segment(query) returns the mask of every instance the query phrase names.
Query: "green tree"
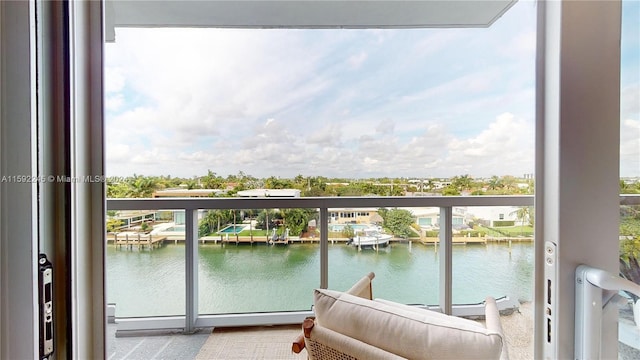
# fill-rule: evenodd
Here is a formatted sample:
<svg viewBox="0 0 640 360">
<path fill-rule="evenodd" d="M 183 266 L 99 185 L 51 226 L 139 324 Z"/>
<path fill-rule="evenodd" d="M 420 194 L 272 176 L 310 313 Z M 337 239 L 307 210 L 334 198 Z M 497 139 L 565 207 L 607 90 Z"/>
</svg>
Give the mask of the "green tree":
<svg viewBox="0 0 640 360">
<path fill-rule="evenodd" d="M 498 176 L 494 175 L 495 176 L 492 176 L 488 183 L 488 189 L 493 190 L 497 190 L 503 188 L 504 185 L 503 184 L 501 180 Z"/>
<path fill-rule="evenodd" d="M 276 217 L 276 212 L 272 209 L 264 209 L 259 212 L 256 219 L 256 228 L 267 230 L 272 229 L 275 225 L 274 221 Z"/>
<path fill-rule="evenodd" d="M 503 176 L 501 180 L 503 184 L 503 188 L 510 194 L 519 190 L 517 184 L 518 182 L 516 178 L 512 176 Z"/>
<path fill-rule="evenodd" d="M 453 177 L 451 182 L 451 186 L 458 190 L 460 192 L 464 190 L 468 190 L 472 188 L 474 184 L 474 182 L 472 178 L 467 174 L 468 175 L 456 176 Z"/>
<path fill-rule="evenodd" d="M 354 229 L 350 225 L 346 225 L 343 229 L 342 231 L 342 235 L 347 238 L 351 239 L 355 236 L 355 232 Z"/>
<path fill-rule="evenodd" d="M 640 182 L 630 183 L 626 181 L 621 179 L 619 183 L 620 185 L 620 194 L 639 194 L 640 192 Z"/>
<path fill-rule="evenodd" d="M 521 225 L 521 235 L 524 234 L 524 228 L 525 222 L 530 225 L 533 225 L 531 221 L 532 217 L 531 215 L 532 211 L 532 207 L 521 207 L 516 210 L 510 213 L 510 215 L 515 215 L 516 217 L 519 221 Z"/>
<path fill-rule="evenodd" d="M 143 222 L 141 225 L 141 230 L 146 233 L 147 232 L 149 232 L 152 228 L 152 226 L 146 222 Z"/>
<path fill-rule="evenodd" d="M 459 189 L 455 186 L 452 184 L 453 185 L 449 185 L 442 190 L 442 195 L 447 196 L 458 196 L 461 194 Z"/>
<path fill-rule="evenodd" d="M 270 189 L 286 189 L 295 188 L 294 184 L 291 180 L 278 178 L 274 176 L 271 176 L 265 180 L 265 188 Z"/>
<path fill-rule="evenodd" d="M 435 183 L 433 179 L 428 179 L 426 182 L 426 187 L 427 191 L 431 192 L 433 191 L 435 187 Z"/>
<path fill-rule="evenodd" d="M 190 190 L 201 188 L 200 184 L 198 179 L 186 179 L 182 184 L 183 186 L 186 185 L 186 187 L 189 191 Z"/>
<path fill-rule="evenodd" d="M 123 223 L 121 220 L 113 218 L 109 219 L 108 219 L 106 223 L 106 230 L 108 233 L 112 233 L 117 231 L 122 225 Z"/>
<path fill-rule="evenodd" d="M 256 210 L 254 209 L 248 209 L 244 211 L 245 213 L 245 215 L 247 215 L 249 219 L 249 230 L 251 241 L 253 241 L 253 216 L 256 212 Z"/>
<path fill-rule="evenodd" d="M 107 181 L 106 187 L 107 185 L 106 198 L 124 198 L 128 196 L 130 191 L 129 186 L 127 182 L 119 182 L 115 183 Z"/>
<path fill-rule="evenodd" d="M 148 177 L 134 174 L 134 176 L 128 179 L 129 191 L 126 197 L 139 198 L 146 198 L 151 197 L 153 193 L 156 189 L 156 180 L 152 177 Z"/>
<path fill-rule="evenodd" d="M 281 209 L 280 212 L 282 216 L 284 224 L 284 227 L 289 229 L 291 235 L 298 236 L 302 234 L 307 228 L 307 226 L 311 217 L 315 212 L 315 210 L 309 209 L 302 209 L 294 208 L 292 209 Z"/>
<path fill-rule="evenodd" d="M 413 232 L 411 229 L 411 225 L 414 223 L 414 219 L 413 215 L 410 211 L 402 209 L 389 209 L 383 217 L 384 221 L 384 227 L 388 228 L 394 235 L 402 237 L 409 237 Z"/>
<path fill-rule="evenodd" d="M 233 219 L 233 215 L 231 210 L 222 210 L 216 209 L 214 210 L 209 210 L 205 215 L 200 221 L 198 229 L 199 237 L 205 236 L 211 234 L 220 230 L 222 226 L 232 221 Z"/>
<path fill-rule="evenodd" d="M 222 189 L 224 186 L 224 182 L 223 178 L 219 176 L 214 172 L 210 170 L 208 170 L 206 175 L 204 176 L 200 179 L 203 187 L 207 189 Z"/>
</svg>

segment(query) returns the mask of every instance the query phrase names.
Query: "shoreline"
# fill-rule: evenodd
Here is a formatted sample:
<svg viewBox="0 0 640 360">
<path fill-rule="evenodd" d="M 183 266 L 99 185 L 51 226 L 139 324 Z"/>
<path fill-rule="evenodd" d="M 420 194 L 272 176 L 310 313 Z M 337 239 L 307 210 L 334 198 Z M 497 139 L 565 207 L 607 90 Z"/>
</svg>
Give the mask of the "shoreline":
<svg viewBox="0 0 640 360">
<path fill-rule="evenodd" d="M 251 236 L 219 235 L 209 235 L 198 238 L 198 242 L 204 244 L 206 243 L 263 244 L 272 245 L 271 240 L 263 235 L 249 237 Z M 474 244 L 505 243 L 518 242 L 516 243 L 530 242 L 534 241 L 534 237 L 453 237 L 452 244 Z M 388 242 L 393 243 L 416 243 L 428 246 L 440 243 L 439 238 L 431 237 L 424 237 L 422 238 L 410 238 L 406 239 L 398 238 L 393 238 Z M 307 238 L 295 237 L 293 236 L 286 240 L 278 240 L 274 244 L 289 244 L 320 243 L 320 237 Z M 163 236 L 167 241 L 176 243 L 185 241 L 185 236 L 181 234 L 157 233 L 152 236 Z M 349 241 L 349 238 L 344 237 L 328 238 L 329 243 L 345 243 Z M 123 238 L 128 233 L 131 239 L 138 239 L 137 233 L 129 232 L 116 233 L 119 240 Z M 114 234 L 107 234 L 106 239 L 107 243 L 113 243 L 116 237 Z M 140 234 L 140 237 L 144 239 L 150 236 L 150 234 Z"/>
</svg>

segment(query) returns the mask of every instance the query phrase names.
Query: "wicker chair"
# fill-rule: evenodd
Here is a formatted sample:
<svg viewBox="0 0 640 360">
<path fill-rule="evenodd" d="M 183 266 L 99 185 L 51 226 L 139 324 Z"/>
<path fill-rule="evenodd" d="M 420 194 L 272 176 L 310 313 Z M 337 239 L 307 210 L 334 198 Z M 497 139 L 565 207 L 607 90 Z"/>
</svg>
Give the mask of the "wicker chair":
<svg viewBox="0 0 640 360">
<path fill-rule="evenodd" d="M 379 299 L 372 300 L 371 281 L 375 275 L 371 273 L 359 281 L 350 289 L 344 293 L 328 290 L 316 290 L 314 296 L 316 318 L 306 318 L 302 326 L 303 332 L 293 344 L 292 349 L 296 354 L 306 347 L 309 360 L 357 359 L 365 360 L 388 359 L 493 359 L 508 360 L 508 355 L 496 303 L 493 298 L 488 297 L 485 302 L 486 327 L 477 322 Z"/>
</svg>

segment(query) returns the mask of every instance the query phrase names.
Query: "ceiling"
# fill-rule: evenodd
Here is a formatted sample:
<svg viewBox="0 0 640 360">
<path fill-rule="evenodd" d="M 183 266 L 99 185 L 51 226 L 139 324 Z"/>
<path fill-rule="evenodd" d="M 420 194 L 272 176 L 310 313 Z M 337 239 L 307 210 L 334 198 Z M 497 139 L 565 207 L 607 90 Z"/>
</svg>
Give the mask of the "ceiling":
<svg viewBox="0 0 640 360">
<path fill-rule="evenodd" d="M 435 27 L 488 27 L 510 8 L 518 0 L 371 0 L 367 1 L 351 0 L 242 0 L 228 1 L 206 0 L 185 0 L 181 1 L 161 0 L 156 1 L 136 0 L 106 0 L 105 11 L 105 20 L 107 41 L 115 41 L 115 27 L 233 27 L 256 28 L 395 28 L 412 27 L 416 28 Z"/>
</svg>

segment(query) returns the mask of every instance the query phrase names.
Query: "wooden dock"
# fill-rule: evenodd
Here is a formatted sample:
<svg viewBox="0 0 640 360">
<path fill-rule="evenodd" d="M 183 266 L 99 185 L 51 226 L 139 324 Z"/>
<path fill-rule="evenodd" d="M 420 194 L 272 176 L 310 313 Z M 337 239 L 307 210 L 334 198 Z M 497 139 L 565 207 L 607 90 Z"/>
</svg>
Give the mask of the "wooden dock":
<svg viewBox="0 0 640 360">
<path fill-rule="evenodd" d="M 200 241 L 203 243 L 208 242 L 221 243 L 222 245 L 231 244 L 237 245 L 244 244 L 257 244 L 278 245 L 282 245 L 306 243 L 320 243 L 320 237 L 310 238 L 301 238 L 297 236 L 291 236 L 286 239 L 281 239 L 273 240 L 264 236 L 255 236 L 252 238 L 248 236 L 238 236 L 232 235 L 230 236 L 210 236 L 205 238 L 203 237 Z M 330 243 L 338 242 L 340 241 L 345 242 L 348 240 L 346 239 L 329 239 Z"/>
<path fill-rule="evenodd" d="M 115 234 L 109 234 L 107 237 L 107 242 L 111 241 L 116 247 L 116 249 L 121 249 L 124 245 L 125 249 L 131 250 L 135 247 L 138 249 L 143 250 L 145 247 L 150 250 L 162 246 L 164 242 L 167 238 L 167 236 L 163 236 L 146 234 L 139 234 L 141 233 L 133 234 L 129 233 L 121 234 Z"/>
<path fill-rule="evenodd" d="M 454 244 L 464 245 L 469 244 L 487 244 L 487 238 L 483 237 L 453 237 L 452 242 Z M 426 237 L 420 240 L 424 244 L 438 244 L 440 240 L 435 237 Z"/>
<path fill-rule="evenodd" d="M 238 236 L 240 237 L 232 236 L 227 237 L 222 237 L 215 242 L 219 241 L 222 245 L 229 244 L 233 244 L 237 245 L 242 244 L 256 244 L 279 245 L 285 245 L 295 242 L 291 239 L 282 239 L 272 240 L 262 236 L 254 236 L 253 238 L 245 236 Z"/>
<path fill-rule="evenodd" d="M 270 244 L 266 237 L 262 236 L 246 237 L 248 236 L 238 236 L 238 238 L 235 235 L 226 237 L 221 236 L 219 241 L 224 245 L 225 244 Z"/>
</svg>

